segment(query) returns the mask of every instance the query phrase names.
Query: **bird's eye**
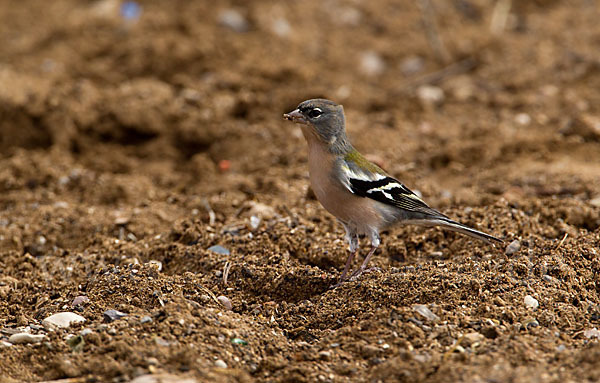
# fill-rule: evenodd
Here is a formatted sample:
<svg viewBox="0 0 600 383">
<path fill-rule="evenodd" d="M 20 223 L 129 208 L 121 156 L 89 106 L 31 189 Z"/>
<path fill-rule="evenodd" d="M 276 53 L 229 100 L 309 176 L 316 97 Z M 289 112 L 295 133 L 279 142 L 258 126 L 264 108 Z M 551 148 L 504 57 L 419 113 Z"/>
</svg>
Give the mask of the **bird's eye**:
<svg viewBox="0 0 600 383">
<path fill-rule="evenodd" d="M 310 110 L 308 114 L 309 117 L 312 118 L 317 118 L 322 114 L 322 110 L 318 108 L 313 108 L 315 109 Z"/>
</svg>

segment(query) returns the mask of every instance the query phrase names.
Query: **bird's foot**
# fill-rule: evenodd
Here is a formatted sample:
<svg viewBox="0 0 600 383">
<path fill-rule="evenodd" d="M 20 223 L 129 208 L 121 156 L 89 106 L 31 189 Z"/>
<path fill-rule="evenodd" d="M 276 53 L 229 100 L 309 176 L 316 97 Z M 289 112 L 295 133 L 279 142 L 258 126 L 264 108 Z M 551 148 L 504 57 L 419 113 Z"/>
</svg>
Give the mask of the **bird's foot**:
<svg viewBox="0 0 600 383">
<path fill-rule="evenodd" d="M 381 269 L 377 267 L 374 267 L 366 269 L 360 268 L 353 273 L 348 280 L 351 281 L 355 281 L 362 275 L 367 273 L 376 272 L 381 272 Z"/>
</svg>

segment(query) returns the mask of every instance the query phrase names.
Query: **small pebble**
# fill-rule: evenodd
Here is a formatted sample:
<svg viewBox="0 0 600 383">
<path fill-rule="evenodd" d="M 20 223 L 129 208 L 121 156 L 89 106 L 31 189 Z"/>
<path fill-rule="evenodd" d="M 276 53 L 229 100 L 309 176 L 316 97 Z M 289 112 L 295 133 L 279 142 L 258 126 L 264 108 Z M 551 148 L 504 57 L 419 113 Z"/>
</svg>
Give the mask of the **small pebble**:
<svg viewBox="0 0 600 383">
<path fill-rule="evenodd" d="M 400 69 L 402 73 L 406 76 L 410 76 L 416 74 L 420 72 L 424 69 L 424 61 L 421 57 L 417 56 L 409 56 L 401 61 L 400 65 Z"/>
<path fill-rule="evenodd" d="M 218 296 L 217 299 L 226 309 L 231 311 L 233 307 L 231 301 L 227 297 L 220 295 L 222 296 Z"/>
<path fill-rule="evenodd" d="M 125 1 L 121 6 L 120 12 L 123 19 L 130 22 L 138 20 L 141 14 L 142 10 L 140 6 L 137 2 L 133 1 Z"/>
<path fill-rule="evenodd" d="M 39 335 L 35 335 L 27 333 L 16 333 L 18 334 L 14 334 L 9 337 L 8 342 L 12 344 L 23 344 L 40 343 L 45 337 L 46 336 L 41 334 Z"/>
<path fill-rule="evenodd" d="M 545 274 L 547 275 L 543 275 L 542 279 L 546 282 L 548 283 L 552 283 L 554 282 L 554 278 L 552 276 Z"/>
<path fill-rule="evenodd" d="M 330 351 L 322 351 L 320 352 L 319 353 L 319 358 L 322 360 L 327 361 L 331 360 L 331 355 L 332 355 Z"/>
<path fill-rule="evenodd" d="M 413 306 L 413 310 L 428 320 L 432 321 L 436 321 L 440 318 L 435 314 L 425 305 L 419 304 L 417 304 Z"/>
<path fill-rule="evenodd" d="M 216 245 L 209 247 L 208 250 L 214 252 L 218 254 L 226 255 L 230 255 L 230 251 L 222 246 L 218 245 Z"/>
<path fill-rule="evenodd" d="M 236 32 L 241 33 L 249 31 L 249 24 L 245 17 L 238 11 L 233 9 L 228 9 L 221 12 L 219 16 L 219 23 L 224 26 Z"/>
<path fill-rule="evenodd" d="M 532 318 L 532 319 L 525 320 L 524 323 L 525 327 L 528 329 L 532 328 L 537 327 L 539 326 L 539 322 L 535 319 Z"/>
<path fill-rule="evenodd" d="M 155 260 L 151 260 L 147 263 L 151 266 L 155 267 L 159 272 L 162 271 L 163 266 L 161 261 Z"/>
<path fill-rule="evenodd" d="M 82 330 L 80 334 L 81 336 L 85 336 L 84 337 L 93 333 L 93 330 L 89 328 L 86 328 Z"/>
<path fill-rule="evenodd" d="M 215 366 L 219 368 L 226 368 L 228 367 L 226 363 L 223 360 L 219 359 L 215 361 Z"/>
<path fill-rule="evenodd" d="M 515 116 L 515 122 L 523 126 L 529 125 L 531 121 L 531 117 L 526 113 L 520 113 Z"/>
<path fill-rule="evenodd" d="M 151 317 L 149 316 L 145 316 L 141 318 L 140 323 L 144 324 L 147 323 L 151 323 L 153 321 Z"/>
<path fill-rule="evenodd" d="M 507 247 L 505 251 L 505 254 L 510 256 L 514 254 L 520 250 L 521 245 L 519 240 L 513 240 Z"/>
<path fill-rule="evenodd" d="M 360 59 L 360 69 L 362 73 L 368 76 L 377 76 L 381 74 L 385 71 L 386 64 L 379 54 L 373 51 L 362 52 Z"/>
<path fill-rule="evenodd" d="M 596 328 L 592 328 L 584 331 L 584 336 L 589 339 L 594 338 L 600 338 L 600 330 L 599 332 Z"/>
<path fill-rule="evenodd" d="M 427 85 L 423 85 L 418 88 L 416 92 L 418 98 L 424 106 L 435 106 L 441 104 L 444 100 L 444 91 L 440 88 L 435 86 Z"/>
<path fill-rule="evenodd" d="M 80 323 L 85 322 L 85 318 L 77 314 L 70 312 L 61 312 L 52 315 L 42 321 L 42 324 L 46 329 L 51 330 L 59 328 L 67 328 L 73 323 Z"/>
<path fill-rule="evenodd" d="M 253 215 L 253 216 L 250 217 L 250 225 L 253 230 L 257 229 L 259 226 L 261 222 L 261 218 L 258 217 Z"/>
<path fill-rule="evenodd" d="M 524 297 L 524 303 L 526 307 L 530 308 L 535 310 L 539 305 L 539 301 L 530 295 L 528 295 Z"/>
<path fill-rule="evenodd" d="M 289 23 L 286 19 L 282 18 L 278 18 L 273 21 L 271 27 L 272 32 L 276 35 L 281 38 L 285 38 L 289 36 L 291 33 L 291 27 Z"/>
<path fill-rule="evenodd" d="M 89 298 L 86 296 L 78 296 L 73 299 L 72 306 L 76 306 L 81 305 L 85 303 L 89 302 Z"/>
<path fill-rule="evenodd" d="M 470 346 L 474 344 L 479 343 L 484 339 L 483 335 L 477 332 L 472 332 L 467 334 L 465 334 L 462 338 L 460 343 L 464 346 Z"/>
<path fill-rule="evenodd" d="M 106 310 L 103 314 L 104 320 L 107 322 L 111 322 L 113 321 L 127 316 L 128 314 L 112 309 L 108 309 L 110 310 Z"/>
</svg>

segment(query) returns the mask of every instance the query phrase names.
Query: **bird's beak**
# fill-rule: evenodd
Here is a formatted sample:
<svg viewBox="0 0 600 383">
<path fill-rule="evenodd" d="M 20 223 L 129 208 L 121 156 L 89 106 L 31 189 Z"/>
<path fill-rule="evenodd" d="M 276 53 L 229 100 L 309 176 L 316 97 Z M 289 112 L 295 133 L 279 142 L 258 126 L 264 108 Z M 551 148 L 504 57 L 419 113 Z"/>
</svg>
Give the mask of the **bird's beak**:
<svg viewBox="0 0 600 383">
<path fill-rule="evenodd" d="M 307 124 L 308 122 L 298 108 L 290 112 L 283 115 L 284 119 L 297 123 L 303 124 Z"/>
</svg>

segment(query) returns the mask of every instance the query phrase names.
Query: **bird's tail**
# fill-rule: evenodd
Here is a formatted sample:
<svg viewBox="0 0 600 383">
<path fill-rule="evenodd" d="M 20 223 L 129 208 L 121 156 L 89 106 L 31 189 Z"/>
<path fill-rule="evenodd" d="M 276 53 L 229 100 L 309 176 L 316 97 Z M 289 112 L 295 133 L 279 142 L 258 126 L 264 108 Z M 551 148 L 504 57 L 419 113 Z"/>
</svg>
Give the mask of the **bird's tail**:
<svg viewBox="0 0 600 383">
<path fill-rule="evenodd" d="M 440 226 L 446 229 L 464 234 L 483 241 L 489 244 L 492 244 L 496 243 L 501 244 L 504 242 L 498 238 L 480 231 L 474 229 L 455 221 L 448 218 L 444 216 L 436 216 L 435 219 L 431 219 L 415 222 L 411 222 L 418 224 L 426 226 Z"/>
</svg>

